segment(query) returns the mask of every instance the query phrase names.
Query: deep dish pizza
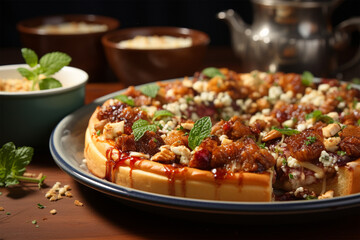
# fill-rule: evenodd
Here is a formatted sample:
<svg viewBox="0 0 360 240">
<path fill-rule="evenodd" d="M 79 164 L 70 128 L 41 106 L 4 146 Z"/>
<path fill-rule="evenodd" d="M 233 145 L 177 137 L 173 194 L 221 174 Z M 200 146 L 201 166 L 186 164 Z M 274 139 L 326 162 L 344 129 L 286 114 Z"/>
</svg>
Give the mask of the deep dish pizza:
<svg viewBox="0 0 360 240">
<path fill-rule="evenodd" d="M 155 193 L 201 199 L 233 201 L 266 201 L 327 198 L 360 192 L 360 101 L 360 92 L 355 86 L 332 79 L 324 79 L 315 84 L 312 73 L 296 74 L 254 72 L 243 74 L 226 69 L 208 68 L 201 72 L 195 73 L 193 77 L 174 81 L 152 83 L 138 88 L 130 87 L 120 95 L 108 100 L 96 109 L 90 119 L 86 133 L 84 153 L 89 171 L 99 177 L 123 186 Z"/>
</svg>

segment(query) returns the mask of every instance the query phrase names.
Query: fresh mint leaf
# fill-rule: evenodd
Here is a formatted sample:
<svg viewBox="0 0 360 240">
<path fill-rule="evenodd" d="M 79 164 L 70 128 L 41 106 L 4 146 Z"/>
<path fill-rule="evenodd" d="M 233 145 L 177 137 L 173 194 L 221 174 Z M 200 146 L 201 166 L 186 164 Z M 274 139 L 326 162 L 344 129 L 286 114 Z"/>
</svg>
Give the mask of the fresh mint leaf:
<svg viewBox="0 0 360 240">
<path fill-rule="evenodd" d="M 63 67 L 68 65 L 71 61 L 71 57 L 66 54 L 67 53 L 57 52 L 51 52 L 53 53 L 48 53 L 41 57 L 39 63 L 42 70 L 42 73 L 47 76 L 52 75 L 59 71 Z"/>
<path fill-rule="evenodd" d="M 158 118 L 166 116 L 171 116 L 175 115 L 171 112 L 167 110 L 159 110 L 155 112 L 153 117 L 152 121 L 154 121 Z"/>
<path fill-rule="evenodd" d="M 276 127 L 273 127 L 273 129 L 279 132 L 284 135 L 288 135 L 289 136 L 300 133 L 300 131 L 294 129 L 286 128 L 280 129 Z"/>
<path fill-rule="evenodd" d="M 32 50 L 27 48 L 23 48 L 21 49 L 22 55 L 26 63 L 27 64 L 31 67 L 35 67 L 38 63 L 38 57 L 36 53 Z"/>
<path fill-rule="evenodd" d="M 40 80 L 39 85 L 40 90 L 50 89 L 57 88 L 61 87 L 62 85 L 59 81 L 53 78 L 47 78 Z"/>
<path fill-rule="evenodd" d="M 17 70 L 21 75 L 29 80 L 35 80 L 37 76 L 37 74 L 30 70 L 25 68 L 18 68 Z"/>
<path fill-rule="evenodd" d="M 32 81 L 32 86 L 31 90 L 35 90 L 38 83 L 40 90 L 48 89 L 62 87 L 61 83 L 57 80 L 51 77 L 51 75 L 57 72 L 62 68 L 70 63 L 71 57 L 64 53 L 59 52 L 55 52 L 46 54 L 40 59 L 39 64 L 40 64 L 38 67 L 38 58 L 35 52 L 31 49 L 23 48 L 21 51 L 26 63 L 32 68 L 31 70 L 23 68 L 17 68 L 18 72 L 27 79 Z M 45 75 L 45 79 L 40 79 L 40 74 Z"/>
<path fill-rule="evenodd" d="M 225 77 L 226 76 L 222 73 L 221 72 L 218 68 L 212 67 L 207 67 L 209 68 L 205 68 L 202 72 L 202 74 L 210 78 L 212 78 L 216 76 L 218 76 L 224 79 Z"/>
<path fill-rule="evenodd" d="M 9 142 L 2 146 L 0 150 L 0 186 L 4 186 L 7 187 L 11 185 L 19 184 L 19 179 L 24 173 L 26 169 L 25 167 L 29 164 L 32 158 L 34 150 L 30 147 L 22 147 L 16 148 L 13 142 Z"/>
<path fill-rule="evenodd" d="M 121 94 L 122 95 L 115 96 L 114 98 L 128 105 L 133 107 L 135 105 L 134 100 L 125 95 Z"/>
<path fill-rule="evenodd" d="M 311 113 L 305 115 L 305 118 L 306 120 L 310 119 L 315 118 L 316 123 L 318 121 L 322 121 L 322 122 L 330 124 L 330 123 L 334 123 L 334 120 L 330 117 L 326 115 L 323 115 L 321 111 L 320 110 L 316 110 Z"/>
<path fill-rule="evenodd" d="M 140 90 L 143 94 L 148 96 L 152 98 L 155 98 L 160 88 L 160 86 L 155 83 L 151 84 L 147 84 L 141 87 Z"/>
<path fill-rule="evenodd" d="M 314 80 L 314 77 L 312 73 L 308 71 L 304 71 L 301 77 L 301 81 L 303 85 L 307 86 L 311 86 Z"/>
<path fill-rule="evenodd" d="M 200 145 L 203 140 L 204 139 L 209 136 L 210 136 L 212 125 L 211 120 L 209 116 L 206 116 L 196 121 L 193 128 L 191 130 L 189 134 L 188 143 L 189 141 L 189 147 L 194 150 L 196 147 Z"/>
<path fill-rule="evenodd" d="M 149 125 L 151 124 L 147 121 L 142 119 L 140 119 L 135 122 L 134 123 L 132 127 L 133 132 L 135 141 L 136 141 L 140 140 L 143 135 L 144 135 L 146 131 L 151 131 L 156 132 L 157 130 L 157 129 L 156 125 Z"/>
</svg>

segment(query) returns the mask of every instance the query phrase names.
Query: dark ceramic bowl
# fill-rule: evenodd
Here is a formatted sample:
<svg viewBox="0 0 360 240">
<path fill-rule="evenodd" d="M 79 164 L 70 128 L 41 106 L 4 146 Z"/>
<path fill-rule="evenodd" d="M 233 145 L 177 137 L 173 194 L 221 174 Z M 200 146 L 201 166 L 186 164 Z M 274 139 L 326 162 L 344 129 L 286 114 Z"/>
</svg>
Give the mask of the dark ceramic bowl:
<svg viewBox="0 0 360 240">
<path fill-rule="evenodd" d="M 106 61 L 101 43 L 101 37 L 105 34 L 119 27 L 119 21 L 113 18 L 103 16 L 91 15 L 56 15 L 54 16 L 47 16 L 34 18 L 21 21 L 17 25 L 23 47 L 31 48 L 40 56 L 50 52 L 59 51 L 64 52 L 71 56 L 72 58 L 70 65 L 81 69 L 89 73 L 89 82 L 103 81 L 106 67 Z M 79 33 L 48 33 L 38 27 L 48 24 L 59 24 L 68 23 L 70 22 L 80 22 L 105 25 L 107 26 L 107 30 L 97 32 Z"/>
<path fill-rule="evenodd" d="M 103 36 L 102 41 L 107 59 L 111 68 L 114 72 L 118 79 L 126 85 L 136 85 L 156 81 L 192 75 L 196 71 L 201 67 L 206 53 L 207 47 L 210 41 L 208 35 L 203 32 L 191 29 L 174 27 L 143 27 L 139 28 L 132 28 L 116 30 Z M 192 41 L 192 45 L 187 47 L 168 49 L 140 49 L 120 48 L 118 44 L 120 41 L 132 39 L 137 36 L 157 36 L 187 37 L 191 37 Z"/>
</svg>

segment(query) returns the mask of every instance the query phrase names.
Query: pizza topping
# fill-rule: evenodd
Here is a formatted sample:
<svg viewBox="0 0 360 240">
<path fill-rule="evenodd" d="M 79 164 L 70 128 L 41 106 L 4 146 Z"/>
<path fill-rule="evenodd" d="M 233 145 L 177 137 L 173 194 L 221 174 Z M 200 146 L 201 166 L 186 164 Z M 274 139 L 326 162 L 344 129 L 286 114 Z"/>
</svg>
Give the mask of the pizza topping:
<svg viewBox="0 0 360 240">
<path fill-rule="evenodd" d="M 113 139 L 119 154 L 144 154 L 145 158 L 176 168 L 185 166 L 210 171 L 215 175 L 229 176 L 233 173 L 242 172 L 263 172 L 274 168 L 278 180 L 286 179 L 293 189 L 319 182 L 335 174 L 338 168 L 360 156 L 360 128 L 358 123 L 360 116 L 357 102 L 360 96 L 360 91 L 353 88 L 348 89 L 345 85 L 333 80 L 323 81 L 319 84 L 314 83 L 309 73 L 303 75 L 278 73 L 272 74 L 255 71 L 245 74 L 238 74 L 227 69 L 209 68 L 200 73 L 195 73 L 193 79 L 185 78 L 184 81 L 163 82 L 146 85 L 138 90 L 130 86 L 123 94 L 110 101 L 108 105 L 102 106 L 97 116 L 99 121 L 95 126 L 95 131 L 99 133 L 99 139 Z M 297 198 L 301 195 L 299 190 L 293 197 Z"/>
</svg>

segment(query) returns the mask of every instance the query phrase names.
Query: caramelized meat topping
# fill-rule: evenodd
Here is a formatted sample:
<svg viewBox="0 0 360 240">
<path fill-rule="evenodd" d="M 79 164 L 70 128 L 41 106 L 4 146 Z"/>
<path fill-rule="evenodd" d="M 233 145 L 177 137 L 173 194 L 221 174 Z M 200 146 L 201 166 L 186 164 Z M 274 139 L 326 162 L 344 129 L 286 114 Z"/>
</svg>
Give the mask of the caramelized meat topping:
<svg viewBox="0 0 360 240">
<path fill-rule="evenodd" d="M 322 140 L 323 138 L 321 134 L 318 130 L 314 129 L 307 129 L 300 133 L 291 136 L 286 138 L 285 141 L 286 144 L 291 156 L 295 158 L 299 161 L 306 162 L 310 162 L 318 160 L 320 156 L 322 151 L 325 150 L 325 147 Z"/>
<path fill-rule="evenodd" d="M 190 161 L 190 167 L 194 167 L 202 169 L 224 168 L 232 171 L 233 172 L 243 171 L 250 172 L 262 172 L 274 166 L 275 160 L 271 154 L 266 150 L 259 147 L 252 138 L 244 138 L 240 140 L 218 146 L 216 141 L 209 139 L 207 139 L 199 146 L 200 150 L 197 150 Z"/>
<path fill-rule="evenodd" d="M 224 135 L 228 136 L 229 139 L 238 139 L 244 136 L 249 136 L 253 134 L 250 128 L 246 126 L 242 123 L 241 118 L 237 116 L 233 116 L 229 121 L 226 121 L 222 120 L 214 125 L 212 129 L 211 134 L 219 136 Z"/>
<path fill-rule="evenodd" d="M 159 134 L 151 131 L 146 131 L 144 135 L 137 141 L 135 143 L 136 151 L 148 154 L 151 156 L 155 155 L 155 154 L 161 150 L 159 150 L 160 146 L 161 146 L 165 144 L 163 140 Z"/>
<path fill-rule="evenodd" d="M 314 111 L 315 108 L 311 105 L 286 104 L 283 102 L 278 102 L 274 107 L 273 111 L 271 112 L 271 116 L 275 118 L 281 123 L 287 120 L 293 119 L 297 119 L 298 121 L 303 120 L 305 120 L 305 116 L 310 113 Z"/>
<path fill-rule="evenodd" d="M 118 122 L 123 121 L 125 122 L 124 131 L 125 134 L 131 134 L 132 132 L 132 126 L 134 122 L 140 119 L 143 119 L 148 120 L 148 116 L 147 116 L 146 112 L 138 108 L 133 108 L 123 103 L 118 102 L 113 105 L 108 105 L 103 108 L 98 112 L 97 117 L 100 121 L 105 119 L 111 122 Z"/>
<path fill-rule="evenodd" d="M 340 145 L 341 150 L 346 152 L 346 154 L 352 157 L 360 157 L 360 138 L 358 137 L 350 136 L 352 137 L 346 137 L 343 139 L 342 140 L 339 145 Z"/>
<path fill-rule="evenodd" d="M 165 138 L 164 141 L 167 145 L 181 145 L 188 146 L 188 134 L 185 134 L 186 132 L 182 130 L 172 130 L 174 131 L 170 131 Z"/>
</svg>

